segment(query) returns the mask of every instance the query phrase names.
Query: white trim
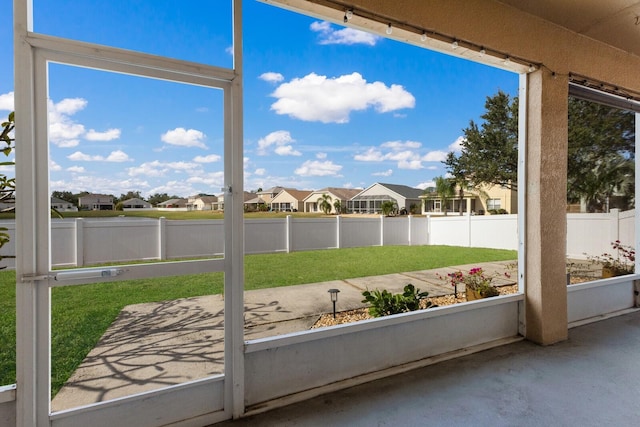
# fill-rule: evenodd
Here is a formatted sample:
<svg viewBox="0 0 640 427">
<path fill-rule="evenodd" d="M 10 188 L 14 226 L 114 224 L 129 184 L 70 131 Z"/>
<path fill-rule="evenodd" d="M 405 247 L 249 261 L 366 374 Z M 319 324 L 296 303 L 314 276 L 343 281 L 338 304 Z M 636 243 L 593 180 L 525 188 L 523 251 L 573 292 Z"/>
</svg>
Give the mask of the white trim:
<svg viewBox="0 0 640 427">
<path fill-rule="evenodd" d="M 162 79 L 211 87 L 222 87 L 236 77 L 233 70 L 159 56 L 72 40 L 65 39 L 34 33 L 28 33 L 26 40 L 32 47 L 44 53 L 48 60 L 80 66 Z"/>
</svg>

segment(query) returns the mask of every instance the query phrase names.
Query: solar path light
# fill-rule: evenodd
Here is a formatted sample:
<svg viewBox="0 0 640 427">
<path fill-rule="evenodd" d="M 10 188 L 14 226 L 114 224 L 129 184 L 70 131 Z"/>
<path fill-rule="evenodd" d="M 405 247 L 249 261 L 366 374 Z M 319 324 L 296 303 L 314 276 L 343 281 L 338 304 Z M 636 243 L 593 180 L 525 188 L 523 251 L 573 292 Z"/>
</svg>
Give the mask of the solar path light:
<svg viewBox="0 0 640 427">
<path fill-rule="evenodd" d="M 336 316 L 336 304 L 338 297 L 338 293 L 341 291 L 337 289 L 329 289 L 328 291 L 330 294 L 331 299 L 333 306 L 333 317 L 335 320 Z"/>
</svg>

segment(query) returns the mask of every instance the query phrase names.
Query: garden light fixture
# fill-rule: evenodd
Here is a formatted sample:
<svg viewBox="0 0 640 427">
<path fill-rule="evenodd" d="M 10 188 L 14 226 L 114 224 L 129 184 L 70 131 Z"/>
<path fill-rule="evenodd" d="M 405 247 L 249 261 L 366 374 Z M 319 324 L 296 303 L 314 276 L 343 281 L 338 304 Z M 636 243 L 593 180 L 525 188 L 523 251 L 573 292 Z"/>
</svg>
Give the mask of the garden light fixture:
<svg viewBox="0 0 640 427">
<path fill-rule="evenodd" d="M 335 320 L 336 316 L 336 304 L 338 297 L 338 293 L 341 291 L 338 289 L 333 288 L 328 290 L 329 294 L 330 292 L 330 296 L 333 306 L 333 317 Z"/>
</svg>

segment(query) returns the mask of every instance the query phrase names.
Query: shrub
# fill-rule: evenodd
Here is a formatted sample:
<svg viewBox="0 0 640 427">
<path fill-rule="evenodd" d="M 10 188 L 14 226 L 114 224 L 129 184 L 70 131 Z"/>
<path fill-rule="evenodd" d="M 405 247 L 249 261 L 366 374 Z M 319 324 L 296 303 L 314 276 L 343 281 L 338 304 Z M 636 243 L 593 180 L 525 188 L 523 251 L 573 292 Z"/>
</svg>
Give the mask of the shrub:
<svg viewBox="0 0 640 427">
<path fill-rule="evenodd" d="M 362 302 L 372 304 L 369 308 L 369 314 L 374 317 L 378 317 L 418 310 L 421 308 L 421 301 L 428 297 L 428 292 L 421 292 L 411 284 L 407 284 L 404 288 L 404 293 L 393 294 L 386 290 L 365 291 L 362 293 L 365 298 Z M 428 308 L 432 306 L 432 302 L 427 302 L 424 308 Z"/>
</svg>

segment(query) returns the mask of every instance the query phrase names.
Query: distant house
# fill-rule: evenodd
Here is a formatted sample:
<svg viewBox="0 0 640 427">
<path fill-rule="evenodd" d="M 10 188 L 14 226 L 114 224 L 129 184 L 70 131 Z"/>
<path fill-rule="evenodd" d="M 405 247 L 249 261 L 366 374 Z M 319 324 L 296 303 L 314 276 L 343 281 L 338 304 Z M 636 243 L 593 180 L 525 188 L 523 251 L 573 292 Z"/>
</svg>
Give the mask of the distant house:
<svg viewBox="0 0 640 427">
<path fill-rule="evenodd" d="M 318 201 L 325 194 L 331 197 L 330 203 L 331 205 L 331 209 L 330 213 L 336 213 L 334 205 L 335 201 L 340 201 L 341 205 L 346 209 L 348 201 L 357 195 L 361 190 L 357 189 L 341 188 L 335 188 L 330 187 L 315 191 L 314 191 L 307 196 L 304 200 L 304 212 L 322 212 L 319 205 Z"/>
<path fill-rule="evenodd" d="M 152 208 L 152 207 L 151 203 L 150 203 L 138 198 L 132 198 L 121 202 L 124 209 L 147 209 Z"/>
<path fill-rule="evenodd" d="M 187 201 L 186 206 L 187 210 L 194 210 L 205 211 L 212 210 L 215 203 L 217 206 L 218 198 L 215 196 L 205 195 L 203 196 L 197 196 L 189 197 Z"/>
<path fill-rule="evenodd" d="M 303 210 L 303 200 L 312 192 L 307 190 L 283 189 L 271 200 L 270 206 L 272 211 L 295 212 Z"/>
<path fill-rule="evenodd" d="M 79 197 L 78 205 L 80 209 L 89 210 L 114 210 L 114 205 L 113 196 L 101 194 L 89 194 L 84 196 Z"/>
<path fill-rule="evenodd" d="M 255 193 L 254 197 L 249 198 L 244 201 L 245 210 L 249 211 L 253 211 L 260 210 L 260 206 L 270 206 L 270 203 L 273 198 L 285 188 L 277 186 L 263 191 L 259 191 Z"/>
<path fill-rule="evenodd" d="M 463 192 L 463 197 L 461 202 L 457 191 L 447 202 L 446 209 L 447 213 L 460 213 L 460 204 L 462 203 L 462 212 L 468 214 L 474 214 L 483 215 L 487 213 L 493 214 L 498 213 L 517 214 L 517 191 L 497 185 L 491 186 L 484 186 L 477 189 L 465 189 Z M 437 214 L 444 214 L 445 208 L 440 196 L 434 191 L 420 196 L 424 201 L 422 208 L 422 213 Z"/>
<path fill-rule="evenodd" d="M 377 214 L 382 213 L 382 203 L 386 201 L 390 201 L 394 203 L 398 211 L 406 210 L 408 212 L 415 210 L 420 210 L 422 190 L 403 185 L 380 183 L 376 183 L 358 193 L 347 204 L 347 211 L 353 213 L 362 213 Z"/>
<path fill-rule="evenodd" d="M 74 212 L 78 211 L 78 207 L 77 207 L 72 203 L 62 199 L 54 197 L 51 197 L 51 208 L 56 210 L 59 212 Z"/>
<path fill-rule="evenodd" d="M 173 198 L 175 199 L 170 199 L 163 202 L 158 203 L 156 207 L 163 208 L 186 208 L 187 200 L 182 198 Z"/>
</svg>

